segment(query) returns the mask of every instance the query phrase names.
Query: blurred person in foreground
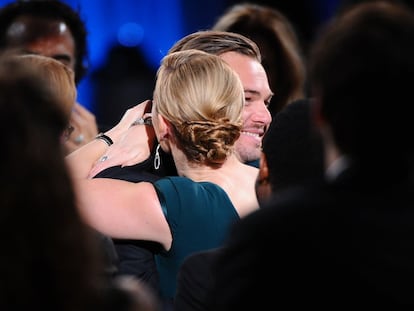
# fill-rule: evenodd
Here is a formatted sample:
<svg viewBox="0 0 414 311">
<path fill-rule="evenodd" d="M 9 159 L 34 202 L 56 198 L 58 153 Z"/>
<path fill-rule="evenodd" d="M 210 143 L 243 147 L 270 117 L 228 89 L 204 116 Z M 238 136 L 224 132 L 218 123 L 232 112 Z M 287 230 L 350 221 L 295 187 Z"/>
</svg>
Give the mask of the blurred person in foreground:
<svg viewBox="0 0 414 311">
<path fill-rule="evenodd" d="M 134 280 L 107 278 L 105 257 L 96 237 L 96 232 L 83 222 L 76 207 L 76 199 L 71 178 L 64 160 L 65 149 L 62 143 L 62 133 L 67 129 L 68 115 L 68 104 L 72 103 L 70 92 L 63 97 L 62 90 L 73 82 L 70 69 L 47 56 L 4 54 L 0 58 L 0 129 L 7 133 L 3 140 L 4 149 L 0 156 L 2 177 L 6 182 L 1 189 L 0 202 L 1 209 L 0 228 L 4 250 L 0 262 L 4 269 L 0 283 L 0 310 L 57 310 L 80 311 L 84 310 L 121 311 L 159 311 L 156 295 L 148 288 Z"/>
<path fill-rule="evenodd" d="M 0 229 L 4 251 L 0 257 L 0 262 L 3 269 L 0 285 L 0 310 L 48 309 L 53 310 L 90 310 L 98 306 L 102 288 L 104 283 L 102 259 L 92 231 L 82 222 L 76 207 L 72 183 L 65 163 L 61 135 L 67 125 L 67 117 L 64 111 L 64 99 L 35 66 L 5 56 L 0 59 L 0 128 L 4 134 L 2 151 L 0 155 L 1 171 L 3 182 L 0 198 L 1 213 L 0 220 Z"/>
<path fill-rule="evenodd" d="M 27 66 L 33 68 L 49 86 L 53 87 L 55 91 L 58 95 L 60 100 L 56 103 L 60 104 L 66 118 L 66 126 L 62 134 L 61 140 L 64 148 L 64 153 L 67 154 L 72 151 L 67 149 L 68 145 L 66 143 L 70 136 L 73 130 L 73 127 L 70 123 L 70 118 L 76 99 L 77 92 L 74 80 L 74 73 L 69 67 L 54 59 L 49 57 L 35 54 L 11 54 L 7 52 L 3 54 L 4 58 L 9 57 L 9 62 L 15 62 L 17 66 Z M 36 107 L 37 102 L 32 104 Z"/>
<path fill-rule="evenodd" d="M 256 184 L 256 193 L 260 206 L 264 206 L 266 202 L 274 196 L 278 196 L 292 188 L 319 182 L 324 178 L 323 148 L 320 134 L 314 127 L 311 121 L 311 101 L 302 99 L 293 102 L 286 106 L 274 117 L 267 133 L 264 138 L 259 173 Z M 189 255 L 181 265 L 177 279 L 177 290 L 174 302 L 174 309 L 182 311 L 205 310 L 208 305 L 209 293 L 211 289 L 213 277 L 211 268 L 221 249 L 217 248 L 212 250 L 202 251 Z"/>
<path fill-rule="evenodd" d="M 312 307 L 324 310 L 339 308 L 385 308 L 400 310 L 414 307 L 413 285 L 414 271 L 414 201 L 413 168 L 414 144 L 410 136 L 413 131 L 411 106 L 407 100 L 412 97 L 411 87 L 414 70 L 414 13 L 405 7 L 382 1 L 372 1 L 357 5 L 335 17 L 319 36 L 312 49 L 309 71 L 314 103 L 314 119 L 323 136 L 326 165 L 326 181 L 320 184 L 289 192 L 271 200 L 266 207 L 246 217 L 235 225 L 214 267 L 214 284 L 210 299 L 210 310 L 225 310 Z"/>
</svg>

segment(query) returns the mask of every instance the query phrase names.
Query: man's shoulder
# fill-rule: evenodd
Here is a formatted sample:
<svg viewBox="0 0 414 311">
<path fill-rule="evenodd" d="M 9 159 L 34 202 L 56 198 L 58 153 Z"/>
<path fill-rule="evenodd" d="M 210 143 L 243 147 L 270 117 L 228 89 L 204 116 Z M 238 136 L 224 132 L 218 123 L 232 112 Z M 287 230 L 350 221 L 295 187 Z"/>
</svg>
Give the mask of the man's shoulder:
<svg viewBox="0 0 414 311">
<path fill-rule="evenodd" d="M 124 180 L 132 182 L 142 182 L 140 181 L 154 182 L 160 179 L 161 177 L 150 172 L 146 170 L 146 166 L 141 164 L 130 166 L 124 166 L 126 167 L 116 166 L 110 167 L 98 173 L 94 178 L 108 178 Z"/>
</svg>

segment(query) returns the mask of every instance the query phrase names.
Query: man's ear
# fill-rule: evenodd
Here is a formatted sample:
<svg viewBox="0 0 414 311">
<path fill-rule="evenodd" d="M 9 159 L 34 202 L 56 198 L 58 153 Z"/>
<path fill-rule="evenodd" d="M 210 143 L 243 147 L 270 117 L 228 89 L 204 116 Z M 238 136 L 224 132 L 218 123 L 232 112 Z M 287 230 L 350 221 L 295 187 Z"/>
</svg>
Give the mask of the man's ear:
<svg viewBox="0 0 414 311">
<path fill-rule="evenodd" d="M 264 183 L 268 184 L 269 183 L 268 179 L 269 177 L 267 161 L 266 155 L 263 152 L 261 153 L 259 170 L 258 179 L 259 183 Z"/>
<path fill-rule="evenodd" d="M 260 205 L 266 202 L 271 196 L 272 192 L 271 185 L 269 181 L 269 175 L 268 171 L 267 160 L 265 155 L 262 151 L 261 155 L 259 171 L 256 182 L 256 195 Z"/>
<path fill-rule="evenodd" d="M 325 123 L 325 121 L 321 111 L 321 105 L 322 105 L 320 96 L 318 95 L 317 95 L 311 99 L 311 122 L 313 123 L 315 127 L 319 129 L 324 127 Z"/>
</svg>

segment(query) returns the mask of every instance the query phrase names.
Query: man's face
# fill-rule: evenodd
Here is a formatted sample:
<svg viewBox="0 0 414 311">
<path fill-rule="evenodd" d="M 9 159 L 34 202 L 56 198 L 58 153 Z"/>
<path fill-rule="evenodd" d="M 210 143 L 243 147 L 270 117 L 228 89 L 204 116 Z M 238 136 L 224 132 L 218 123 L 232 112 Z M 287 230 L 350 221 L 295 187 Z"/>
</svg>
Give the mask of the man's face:
<svg viewBox="0 0 414 311">
<path fill-rule="evenodd" d="M 241 134 L 235 145 L 236 151 L 239 156 L 241 161 L 245 163 L 251 161 L 258 160 L 261 155 L 261 147 L 263 137 L 268 128 L 272 119 L 271 115 L 267 107 L 269 104 L 273 94 L 270 89 L 266 73 L 262 65 L 257 61 L 251 57 L 234 52 L 227 52 L 220 55 L 221 58 L 228 63 L 239 76 L 244 88 L 245 98 L 245 106 L 243 110 L 243 126 Z"/>
<path fill-rule="evenodd" d="M 69 29 L 65 23 L 59 20 L 47 19 L 40 18 L 27 15 L 22 15 L 15 20 L 7 30 L 7 38 L 8 48 L 16 49 L 18 53 L 27 54 L 37 54 L 53 58 L 63 63 L 73 70 L 75 69 L 75 43 L 72 35 Z"/>
</svg>

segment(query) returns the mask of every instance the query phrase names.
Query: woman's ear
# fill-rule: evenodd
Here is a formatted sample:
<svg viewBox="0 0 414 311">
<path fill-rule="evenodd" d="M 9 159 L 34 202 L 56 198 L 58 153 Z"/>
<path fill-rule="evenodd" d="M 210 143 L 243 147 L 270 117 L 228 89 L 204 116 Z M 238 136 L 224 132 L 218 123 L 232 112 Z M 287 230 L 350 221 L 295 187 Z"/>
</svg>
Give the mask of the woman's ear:
<svg viewBox="0 0 414 311">
<path fill-rule="evenodd" d="M 170 146 L 171 139 L 175 136 L 171 135 L 171 134 L 173 130 L 173 126 L 170 121 L 169 121 L 159 114 L 155 117 L 157 117 L 158 127 L 157 125 L 158 131 L 158 141 L 162 148 L 165 152 L 170 153 L 171 151 L 171 144 Z"/>
<path fill-rule="evenodd" d="M 166 138 L 170 136 L 172 124 L 160 114 L 157 114 L 158 128 L 158 133 L 159 141 L 165 140 Z"/>
</svg>

